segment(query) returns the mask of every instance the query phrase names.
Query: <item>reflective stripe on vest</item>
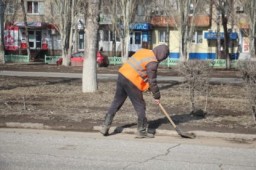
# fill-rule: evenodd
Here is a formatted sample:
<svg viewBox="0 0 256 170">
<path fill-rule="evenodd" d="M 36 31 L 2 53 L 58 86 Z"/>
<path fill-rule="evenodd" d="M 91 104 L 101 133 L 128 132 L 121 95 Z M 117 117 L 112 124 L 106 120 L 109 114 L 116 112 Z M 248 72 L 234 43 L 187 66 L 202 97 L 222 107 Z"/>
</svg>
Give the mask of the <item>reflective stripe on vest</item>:
<svg viewBox="0 0 256 170">
<path fill-rule="evenodd" d="M 150 61 L 155 61 L 155 57 L 147 57 L 140 60 L 138 60 L 134 57 L 132 57 L 127 61 L 127 65 L 128 64 L 135 70 L 146 83 L 148 80 L 147 74 L 145 68 L 142 67 L 142 64 L 146 62 L 147 63 L 152 62 Z"/>
<path fill-rule="evenodd" d="M 142 91 L 144 91 L 148 90 L 149 87 L 148 78 L 146 71 L 146 65 L 150 62 L 157 62 L 156 57 L 155 59 L 154 53 L 150 50 L 149 50 L 144 49 L 139 52 L 135 53 L 131 58 L 129 58 L 127 62 L 123 64 L 123 65 L 119 70 L 120 73 L 133 83 L 136 87 Z"/>
</svg>

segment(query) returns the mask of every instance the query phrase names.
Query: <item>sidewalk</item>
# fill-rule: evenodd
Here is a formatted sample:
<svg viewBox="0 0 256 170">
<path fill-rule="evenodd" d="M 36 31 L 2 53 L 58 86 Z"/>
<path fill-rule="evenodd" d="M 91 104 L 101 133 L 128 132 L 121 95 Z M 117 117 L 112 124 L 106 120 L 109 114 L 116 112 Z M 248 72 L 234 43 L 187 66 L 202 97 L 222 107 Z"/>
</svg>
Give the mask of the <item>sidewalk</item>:
<svg viewBox="0 0 256 170">
<path fill-rule="evenodd" d="M 0 75 L 5 76 L 10 76 L 29 77 L 49 77 L 68 78 L 82 78 L 82 73 L 69 73 L 49 72 L 37 72 L 19 71 L 0 71 Z M 239 84 L 243 83 L 243 80 L 240 78 L 230 78 L 224 77 L 226 78 L 217 77 L 214 77 L 210 78 L 210 83 L 219 84 Z M 157 77 L 158 81 L 170 81 L 183 82 L 184 80 L 184 78 L 183 77 L 173 76 L 161 76 L 161 75 Z M 117 78 L 117 74 L 111 74 L 105 73 L 107 74 L 98 74 L 98 79 L 105 80 L 116 80 Z"/>
</svg>

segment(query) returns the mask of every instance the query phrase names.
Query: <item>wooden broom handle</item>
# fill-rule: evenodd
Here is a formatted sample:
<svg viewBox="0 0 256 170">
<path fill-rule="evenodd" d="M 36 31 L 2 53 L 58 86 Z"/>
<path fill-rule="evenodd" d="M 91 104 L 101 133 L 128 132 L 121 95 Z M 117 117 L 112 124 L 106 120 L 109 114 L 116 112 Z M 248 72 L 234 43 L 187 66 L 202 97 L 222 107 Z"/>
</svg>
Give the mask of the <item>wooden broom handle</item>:
<svg viewBox="0 0 256 170">
<path fill-rule="evenodd" d="M 174 128 L 176 129 L 176 125 L 175 124 L 169 115 L 164 108 L 161 103 L 159 103 L 159 107 L 160 107 L 162 111 L 168 119 Z"/>
</svg>

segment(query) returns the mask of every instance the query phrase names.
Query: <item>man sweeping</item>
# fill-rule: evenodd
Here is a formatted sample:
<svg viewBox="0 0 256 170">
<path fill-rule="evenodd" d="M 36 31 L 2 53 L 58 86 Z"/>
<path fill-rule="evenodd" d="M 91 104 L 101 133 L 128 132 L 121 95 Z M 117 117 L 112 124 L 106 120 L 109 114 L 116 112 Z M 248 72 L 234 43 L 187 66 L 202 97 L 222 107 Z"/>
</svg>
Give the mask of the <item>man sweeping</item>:
<svg viewBox="0 0 256 170">
<path fill-rule="evenodd" d="M 136 112 L 138 117 L 137 128 L 137 138 L 154 138 L 154 134 L 148 133 L 147 129 L 146 104 L 143 97 L 143 92 L 149 90 L 152 92 L 156 104 L 160 104 L 160 92 L 157 83 L 157 71 L 159 63 L 168 57 L 169 53 L 169 49 L 166 44 L 162 44 L 157 46 L 153 50 L 145 49 L 140 49 L 129 58 L 126 63 L 123 64 L 119 70 L 118 75 L 115 95 L 112 103 L 108 111 L 105 116 L 105 121 L 104 119 L 103 125 L 100 131 L 104 136 L 108 136 L 110 127 L 114 117 L 117 111 L 121 108 L 127 97 L 129 97 Z"/>
</svg>

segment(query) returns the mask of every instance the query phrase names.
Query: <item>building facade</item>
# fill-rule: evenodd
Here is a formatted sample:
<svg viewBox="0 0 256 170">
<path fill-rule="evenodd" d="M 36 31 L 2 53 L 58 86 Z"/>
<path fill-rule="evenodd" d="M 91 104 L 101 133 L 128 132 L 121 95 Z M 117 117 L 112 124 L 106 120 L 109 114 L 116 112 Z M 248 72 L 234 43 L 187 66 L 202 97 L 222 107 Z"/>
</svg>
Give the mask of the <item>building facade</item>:
<svg viewBox="0 0 256 170">
<path fill-rule="evenodd" d="M 10 0 L 7 4 L 5 13 L 6 17 L 5 22 L 4 38 L 5 44 L 5 52 L 7 55 L 10 54 L 27 55 L 27 46 L 29 46 L 31 54 L 30 60 L 37 61 L 43 60 L 45 55 L 57 55 L 61 54 L 61 41 L 58 32 L 54 26 L 49 20 L 51 12 L 50 10 L 51 8 L 49 1 L 41 0 L 24 0 L 24 4 L 27 20 L 27 24 L 25 24 L 24 19 L 21 3 L 20 1 Z M 28 34 L 27 36 L 25 29 L 26 25 L 28 30 Z M 26 42 L 26 38 L 28 36 L 28 45 Z"/>
<path fill-rule="evenodd" d="M 17 54 L 21 55 L 27 53 L 27 46 L 29 46 L 31 52 L 31 56 L 30 60 L 42 60 L 45 55 L 61 55 L 61 41 L 60 36 L 54 24 L 50 21 L 51 15 L 51 5 L 49 0 L 24 0 L 25 11 L 27 18 L 28 38 L 29 44 L 25 41 L 26 36 L 24 18 L 21 6 L 16 4 L 17 0 L 10 0 L 6 9 L 6 18 L 4 36 L 6 54 Z M 134 19 L 130 26 L 130 42 L 129 47 L 130 55 L 140 48 L 146 48 L 151 49 L 160 43 L 168 43 L 170 50 L 169 58 L 180 59 L 180 43 L 181 31 L 179 25 L 181 20 L 178 12 L 179 10 L 177 4 L 173 4 L 169 6 L 161 1 L 155 1 L 151 0 L 146 4 L 139 4 L 136 10 Z M 221 43 L 220 48 L 223 49 L 224 36 L 222 27 L 216 22 L 220 16 L 218 10 L 214 7 L 212 3 L 206 3 L 201 11 L 195 14 L 194 4 L 190 4 L 190 9 L 187 22 L 193 29 L 191 33 L 192 37 L 189 41 L 187 58 L 192 59 L 220 59 L 224 57 L 218 52 L 217 45 L 218 37 Z M 243 10 L 238 4 L 234 4 L 234 21 L 228 25 L 230 42 L 229 52 L 233 59 L 237 59 L 240 52 L 249 52 L 249 39 L 246 33 L 248 26 Z M 104 12 L 104 6 L 103 4 L 100 16 L 100 23 L 98 45 L 108 56 L 120 56 L 121 46 L 120 39 L 115 31 L 113 31 L 112 18 L 109 12 Z M 85 46 L 84 43 L 85 36 L 84 31 L 85 25 L 82 17 L 71 29 L 75 32 L 72 41 L 73 52 L 79 51 L 83 51 Z M 117 13 L 116 16 L 120 19 L 121 15 Z M 216 36 L 219 28 L 220 35 Z"/>
<path fill-rule="evenodd" d="M 165 43 L 169 44 L 170 52 L 169 58 L 180 59 L 180 45 L 181 30 L 179 26 L 181 19 L 178 7 L 174 0 L 172 5 L 165 4 L 161 1 L 148 1 L 148 5 L 141 6 L 139 5 L 137 9 L 135 18 L 131 24 L 131 29 L 129 50 L 133 52 L 140 48 L 152 48 L 160 43 Z M 224 33 L 220 19 L 220 13 L 212 3 L 205 1 L 205 4 L 201 4 L 201 9 L 195 13 L 195 4 L 190 4 L 187 19 L 187 23 L 192 29 L 192 36 L 189 40 L 187 59 L 221 59 L 226 58 L 223 56 L 224 38 Z M 246 30 L 248 30 L 248 25 L 245 18 L 246 18 L 241 4 L 234 3 L 232 8 L 235 9 L 232 13 L 228 24 L 229 38 L 230 39 L 229 52 L 232 59 L 238 59 L 239 53 L 249 52 L 248 36 L 245 35 Z M 113 43 L 117 43 L 115 50 L 120 51 L 120 42 L 112 36 L 111 29 L 105 25 L 111 25 L 111 16 L 104 15 L 101 17 L 110 22 L 100 23 L 102 26 L 100 27 L 101 35 L 100 37 L 106 37 L 99 40 L 101 46 L 108 52 L 113 51 Z M 217 43 L 219 37 L 220 41 L 220 48 L 218 51 Z"/>
</svg>

